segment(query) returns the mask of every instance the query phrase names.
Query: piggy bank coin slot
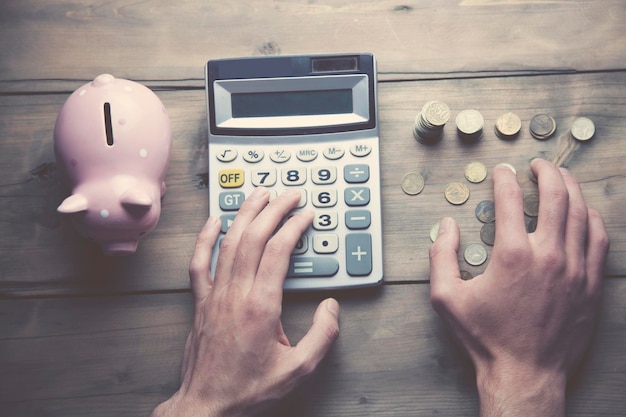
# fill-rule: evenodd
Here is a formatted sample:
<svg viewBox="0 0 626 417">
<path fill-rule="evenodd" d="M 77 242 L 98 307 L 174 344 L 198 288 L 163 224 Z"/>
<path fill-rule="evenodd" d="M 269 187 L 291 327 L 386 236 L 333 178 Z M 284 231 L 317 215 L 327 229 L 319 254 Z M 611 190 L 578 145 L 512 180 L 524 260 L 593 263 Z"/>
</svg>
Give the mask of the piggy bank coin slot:
<svg viewBox="0 0 626 417">
<path fill-rule="evenodd" d="M 107 144 L 109 146 L 113 146 L 114 143 L 113 132 L 112 124 L 111 119 L 111 107 L 110 103 L 106 102 L 105 104 L 104 102 L 104 112 L 105 128 Z"/>
</svg>

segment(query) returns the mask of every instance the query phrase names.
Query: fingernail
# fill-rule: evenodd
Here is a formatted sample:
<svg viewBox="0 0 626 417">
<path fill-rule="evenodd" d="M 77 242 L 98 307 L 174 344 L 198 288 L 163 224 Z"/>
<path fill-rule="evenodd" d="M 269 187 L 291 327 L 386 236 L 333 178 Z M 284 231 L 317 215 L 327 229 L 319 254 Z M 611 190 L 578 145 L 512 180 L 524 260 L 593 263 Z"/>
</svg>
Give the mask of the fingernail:
<svg viewBox="0 0 626 417">
<path fill-rule="evenodd" d="M 437 236 L 439 236 L 445 233 L 448 228 L 449 228 L 451 220 L 450 218 L 446 217 L 447 218 L 443 218 L 440 222 Z"/>
<path fill-rule="evenodd" d="M 508 163 L 499 163 L 498 166 L 505 167 L 512 171 L 516 176 L 517 174 L 516 170 L 514 166 Z"/>
<path fill-rule="evenodd" d="M 327 310 L 337 318 L 338 318 L 339 314 L 339 305 L 337 301 L 333 298 L 329 298 L 326 302 L 326 306 Z"/>
<path fill-rule="evenodd" d="M 566 168 L 562 167 L 559 167 L 559 169 L 562 175 L 567 175 L 571 176 L 571 172 Z"/>
</svg>

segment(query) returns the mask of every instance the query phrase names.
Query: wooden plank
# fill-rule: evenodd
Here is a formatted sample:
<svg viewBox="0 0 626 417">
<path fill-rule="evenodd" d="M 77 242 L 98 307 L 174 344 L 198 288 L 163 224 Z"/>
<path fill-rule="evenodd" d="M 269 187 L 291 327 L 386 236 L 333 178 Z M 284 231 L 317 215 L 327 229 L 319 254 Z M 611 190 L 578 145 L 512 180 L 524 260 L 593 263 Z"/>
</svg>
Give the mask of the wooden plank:
<svg viewBox="0 0 626 417">
<path fill-rule="evenodd" d="M 180 84 L 201 86 L 205 61 L 209 58 L 271 54 L 373 52 L 378 58 L 382 78 L 394 79 L 505 73 L 624 69 L 626 49 L 624 45 L 626 7 L 621 0 L 586 1 L 511 0 L 467 0 L 456 2 L 345 0 L 298 1 L 256 0 L 241 2 L 210 2 L 199 0 L 144 2 L 117 0 L 96 4 L 74 0 L 30 1 L 2 2 L 0 33 L 0 91 L 48 91 L 54 84 L 50 80 L 88 80 L 103 72 L 138 80 L 175 81 Z"/>
<path fill-rule="evenodd" d="M 535 156 L 550 157 L 558 144 L 558 137 L 567 132 L 575 116 L 592 117 L 597 127 L 597 135 L 575 153 L 568 166 L 581 182 L 587 200 L 604 214 L 612 241 L 607 270 L 609 276 L 626 276 L 626 221 L 622 209 L 626 204 L 626 184 L 623 166 L 626 150 L 620 143 L 626 132 L 626 72 L 533 77 L 381 83 L 379 87 L 385 257 L 385 280 L 390 281 L 428 280 L 429 229 L 444 215 L 454 216 L 461 224 L 462 236 L 461 248 L 478 239 L 481 223 L 474 218 L 474 207 L 482 200 L 492 198 L 491 176 L 482 184 L 470 184 L 471 198 L 462 207 L 451 206 L 443 198 L 444 185 L 451 180 L 463 180 L 464 165 L 477 159 L 490 168 L 503 160 L 516 166 L 525 192 L 534 192 L 535 186 L 528 178 L 528 161 Z M 0 191 L 0 264 L 0 295 L 83 294 L 173 290 L 188 288 L 186 272 L 196 234 L 208 214 L 206 179 L 206 123 L 204 93 L 200 90 L 158 92 L 169 112 L 174 131 L 174 143 L 160 223 L 140 244 L 138 253 L 128 258 L 105 258 L 91 245 L 78 236 L 67 219 L 56 213 L 55 208 L 68 193 L 55 174 L 52 135 L 54 120 L 66 96 L 56 95 L 0 97 L 0 128 L 4 136 L 0 144 L 0 171 L 3 175 Z M 424 103 L 435 98 L 446 101 L 452 110 L 452 119 L 446 127 L 442 143 L 432 147 L 421 145 L 412 136 L 414 117 Z M 483 139 L 475 145 L 465 145 L 456 138 L 454 119 L 459 110 L 477 107 L 486 119 Z M 495 136 L 493 129 L 496 118 L 506 111 L 515 111 L 523 119 L 523 131 L 515 141 L 502 141 Z M 533 139 L 528 132 L 529 119 L 538 112 L 550 112 L 559 124 L 556 136 L 544 142 Z M 409 171 L 420 172 L 426 179 L 426 187 L 419 196 L 407 196 L 400 189 L 401 177 Z M 466 266 L 460 257 L 461 264 L 475 275 L 483 269 Z"/>
<path fill-rule="evenodd" d="M 191 300 L 188 293 L 82 298 L 5 300 L 0 302 L 0 387 L 0 408 L 3 416 L 128 416 L 147 415 L 149 410 L 178 388 L 178 368 L 191 317 Z M 404 284 L 384 287 L 378 291 L 338 294 L 342 309 L 340 337 L 316 376 L 282 403 L 272 416 L 388 416 L 429 415 L 464 416 L 476 414 L 476 397 L 472 366 L 430 307 L 428 284 Z M 626 280 L 607 280 L 599 328 L 587 362 L 569 392 L 568 405 L 570 416 L 620 416 L 626 409 L 626 399 L 623 394 L 626 371 L 626 352 L 623 335 L 626 330 Z M 285 302 L 283 317 L 287 334 L 294 343 L 306 332 L 316 305 L 322 299 L 320 294 L 290 295 Z"/>
</svg>

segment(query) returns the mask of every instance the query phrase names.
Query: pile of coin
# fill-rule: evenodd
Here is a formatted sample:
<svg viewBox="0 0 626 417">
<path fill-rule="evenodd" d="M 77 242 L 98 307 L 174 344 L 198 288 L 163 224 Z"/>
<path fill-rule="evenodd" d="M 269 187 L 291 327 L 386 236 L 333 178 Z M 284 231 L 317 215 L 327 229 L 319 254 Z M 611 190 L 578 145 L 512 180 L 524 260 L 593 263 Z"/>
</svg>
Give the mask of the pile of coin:
<svg viewBox="0 0 626 417">
<path fill-rule="evenodd" d="M 415 120 L 414 135 L 417 141 L 424 144 L 433 144 L 439 142 L 443 134 L 443 129 L 450 116 L 450 110 L 446 104 L 439 101 L 430 101 L 425 104 Z M 473 109 L 460 111 L 456 118 L 457 134 L 463 142 L 476 142 L 482 137 L 484 126 L 484 118 L 480 112 Z M 485 245 L 494 246 L 496 231 L 495 206 L 494 202 L 485 200 L 478 203 L 475 209 L 476 218 L 483 223 L 480 232 L 480 239 Z M 569 140 L 564 142 L 567 146 L 561 151 L 557 150 L 558 155 L 564 154 L 569 155 L 579 146 L 576 142 L 591 140 L 595 133 L 595 125 L 588 117 L 578 117 L 574 121 L 570 130 L 566 135 Z M 499 116 L 494 127 L 497 137 L 504 140 L 514 139 L 520 134 L 522 123 L 520 117 L 510 111 Z M 557 127 L 555 119 L 547 113 L 535 114 L 530 123 L 529 130 L 531 135 L 538 140 L 546 140 L 556 132 Z M 445 198 L 450 204 L 461 205 L 468 201 L 470 194 L 469 186 L 459 181 L 454 181 L 447 184 L 444 191 Z M 527 233 L 533 233 L 537 226 L 539 199 L 538 194 L 531 194 L 524 197 L 524 210 Z M 464 251 L 464 259 L 470 266 L 480 266 L 486 262 L 488 255 L 487 249 L 480 243 L 470 243 Z M 411 172 L 402 177 L 402 188 L 405 193 L 411 195 L 419 194 L 424 189 L 424 179 L 419 173 Z M 465 166 L 465 179 L 471 183 L 480 183 L 487 178 L 487 170 L 483 163 L 474 161 Z M 439 227 L 439 221 L 430 228 L 429 238 L 433 242 L 437 239 Z M 472 279 L 472 273 L 462 270 L 464 280 Z M 515 168 L 506 163 L 515 174 Z M 531 170 L 531 179 L 536 180 Z"/>
<path fill-rule="evenodd" d="M 443 128 L 448 121 L 450 116 L 450 109 L 445 103 L 438 101 L 428 101 L 423 107 L 420 113 L 416 116 L 414 130 L 414 136 L 417 141 L 423 144 L 434 144 L 440 141 L 443 134 Z"/>
<path fill-rule="evenodd" d="M 552 136 L 556 130 L 556 123 L 555 119 L 551 115 L 541 113 L 534 116 L 531 120 L 529 127 L 530 132 L 533 137 L 540 140 L 545 140 Z"/>
<path fill-rule="evenodd" d="M 489 200 L 484 200 L 477 204 L 475 211 L 476 218 L 484 224 L 481 229 L 480 233 L 480 237 L 483 242 L 488 245 L 493 246 L 495 241 L 495 205 L 493 201 Z"/>
<path fill-rule="evenodd" d="M 513 139 L 517 137 L 521 129 L 521 119 L 515 113 L 507 112 L 498 117 L 495 126 L 495 132 L 497 136 L 501 139 L 505 140 L 509 140 Z"/>
<path fill-rule="evenodd" d="M 460 139 L 467 143 L 477 142 L 482 136 L 484 124 L 484 119 L 482 115 L 479 111 L 472 109 L 462 110 L 457 116 L 455 120 L 457 128 L 457 133 Z"/>
</svg>

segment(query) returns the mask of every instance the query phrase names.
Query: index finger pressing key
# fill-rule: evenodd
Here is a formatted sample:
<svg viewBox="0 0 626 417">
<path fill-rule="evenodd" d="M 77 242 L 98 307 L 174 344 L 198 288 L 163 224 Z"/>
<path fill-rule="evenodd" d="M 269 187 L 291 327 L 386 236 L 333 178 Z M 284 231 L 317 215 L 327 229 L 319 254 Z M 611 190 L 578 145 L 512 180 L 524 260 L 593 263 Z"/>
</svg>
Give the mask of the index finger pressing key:
<svg viewBox="0 0 626 417">
<path fill-rule="evenodd" d="M 308 209 L 297 213 L 288 219 L 285 223 L 268 242 L 259 264 L 259 266 L 256 276 L 254 287 L 263 292 L 267 298 L 275 298 L 280 299 L 282 295 L 282 288 L 288 271 L 290 260 L 290 256 L 299 239 L 313 220 L 314 213 Z"/>
<path fill-rule="evenodd" d="M 516 174 L 512 168 L 507 164 L 498 164 L 494 169 L 494 188 L 495 210 L 495 217 L 498 224 L 496 231 L 496 242 L 508 239 L 516 239 L 521 238 L 526 235 L 526 229 L 524 220 L 523 201 L 523 194 L 518 182 Z"/>
</svg>

